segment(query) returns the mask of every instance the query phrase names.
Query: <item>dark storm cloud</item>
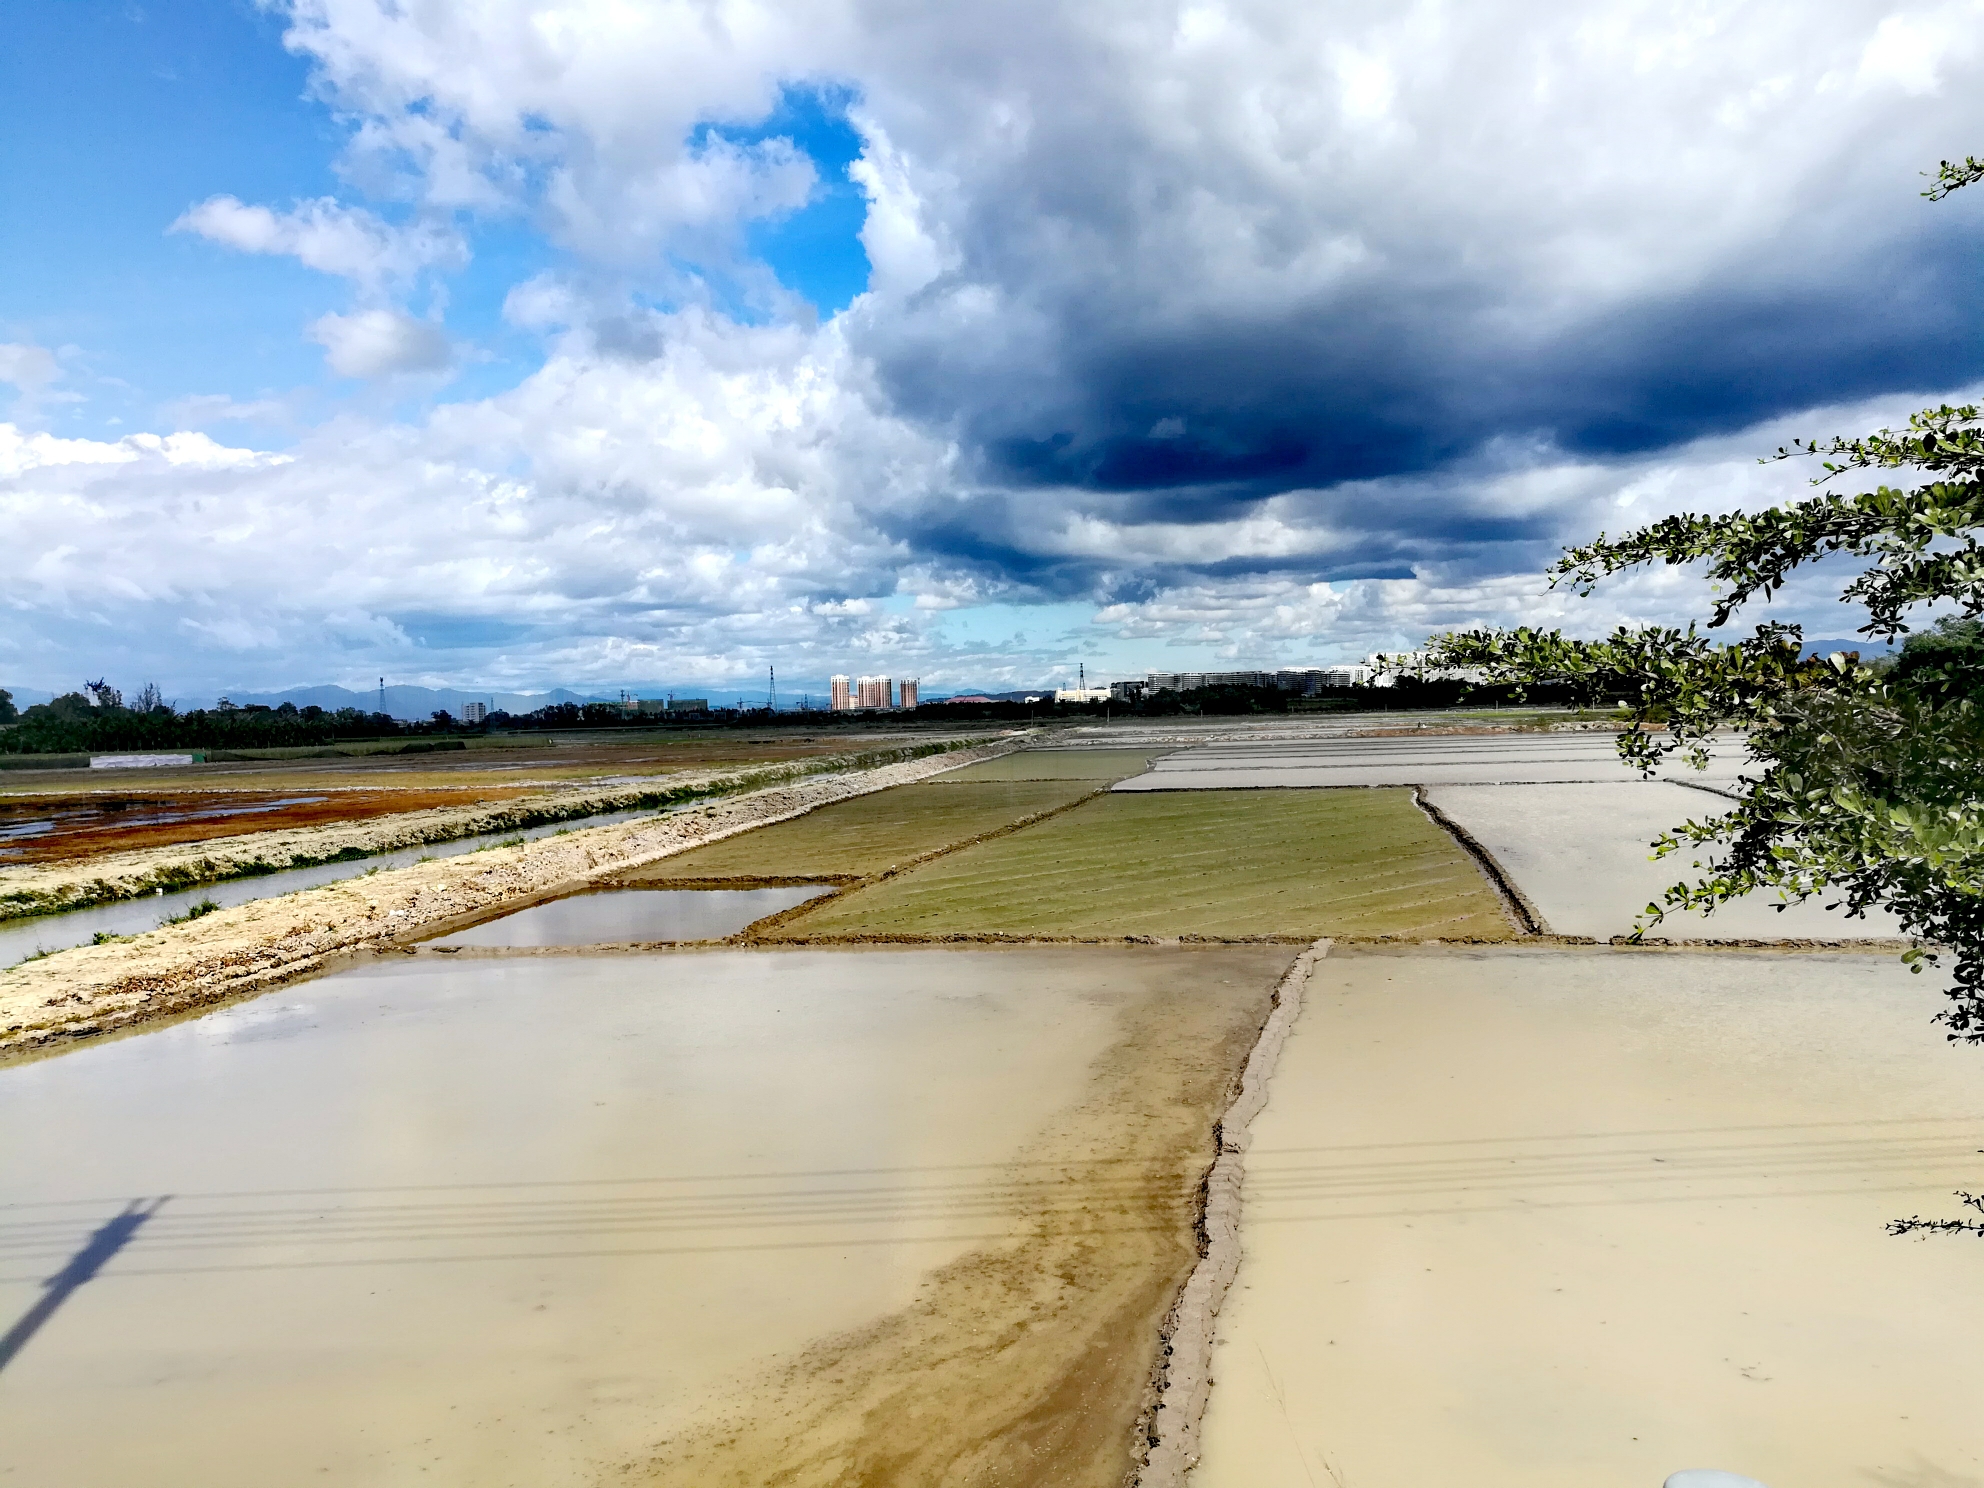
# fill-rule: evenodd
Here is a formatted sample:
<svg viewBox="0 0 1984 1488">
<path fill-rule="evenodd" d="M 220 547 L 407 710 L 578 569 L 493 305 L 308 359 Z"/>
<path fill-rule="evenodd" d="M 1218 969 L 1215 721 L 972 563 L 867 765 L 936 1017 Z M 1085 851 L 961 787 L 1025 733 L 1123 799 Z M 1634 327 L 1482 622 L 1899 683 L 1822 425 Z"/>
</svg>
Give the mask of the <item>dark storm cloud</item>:
<svg viewBox="0 0 1984 1488">
<path fill-rule="evenodd" d="M 1886 394 L 1955 387 L 1984 375 L 1984 296 L 1978 295 L 1978 214 L 1950 213 L 1931 232 L 1797 267 L 1788 283 L 1761 272 L 1802 252 L 1796 244 L 1764 244 L 1761 262 L 1682 294 L 1647 296 L 1542 336 L 1525 333 L 1525 306 L 1491 306 L 1489 285 L 1447 291 L 1441 303 L 1375 283 L 1351 299 L 1258 321 L 1213 321 L 1155 338 L 1130 313 L 1113 325 L 1060 318 L 1084 337 L 989 376 L 981 359 L 961 370 L 926 352 L 887 365 L 902 402 L 965 405 L 988 482 L 1081 493 L 1082 508 L 1122 522 L 1218 521 L 1281 492 L 1447 470 L 1499 440 L 1530 440 L 1579 456 L 1644 454 L 1754 425 L 1792 411 Z M 1044 407 L 1040 362 L 1063 368 Z M 1462 519 L 1449 535 L 1463 543 L 1491 537 Z"/>
</svg>

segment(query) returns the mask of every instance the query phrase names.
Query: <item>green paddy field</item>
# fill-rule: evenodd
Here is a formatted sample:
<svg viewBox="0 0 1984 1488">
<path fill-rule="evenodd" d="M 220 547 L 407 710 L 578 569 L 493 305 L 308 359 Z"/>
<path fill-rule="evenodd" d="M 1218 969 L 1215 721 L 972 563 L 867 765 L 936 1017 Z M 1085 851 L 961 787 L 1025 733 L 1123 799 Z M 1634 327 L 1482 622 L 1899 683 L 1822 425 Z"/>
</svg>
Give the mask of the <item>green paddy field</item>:
<svg viewBox="0 0 1984 1488">
<path fill-rule="evenodd" d="M 1015 832 L 980 841 L 782 917 L 765 937 L 783 940 L 951 937 L 1282 937 L 1303 940 L 1326 936 L 1501 940 L 1517 933 L 1481 870 L 1414 802 L 1406 789 L 1104 794 Z M 927 793 L 967 787 L 918 786 Z"/>
<path fill-rule="evenodd" d="M 1066 807 L 1107 786 L 1104 779 L 982 781 L 954 784 L 920 783 L 845 801 L 671 857 L 617 878 L 623 886 L 655 887 L 807 882 L 854 883 L 934 853 Z"/>
</svg>

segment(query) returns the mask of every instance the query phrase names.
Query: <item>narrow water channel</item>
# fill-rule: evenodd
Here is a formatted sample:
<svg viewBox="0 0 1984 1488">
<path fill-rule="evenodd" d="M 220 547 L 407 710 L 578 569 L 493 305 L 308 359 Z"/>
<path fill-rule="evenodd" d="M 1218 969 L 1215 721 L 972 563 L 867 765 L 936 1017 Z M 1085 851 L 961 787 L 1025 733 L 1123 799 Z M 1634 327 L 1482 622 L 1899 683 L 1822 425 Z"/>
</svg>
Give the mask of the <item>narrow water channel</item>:
<svg viewBox="0 0 1984 1488">
<path fill-rule="evenodd" d="M 1046 1114 L 1078 1102 L 1130 996 L 1130 952 L 1052 950 L 720 951 L 631 956 L 399 961 L 328 977 L 172 1027 L 0 1072 L 0 1464 L 20 1483 L 141 1483 L 158 1488 L 260 1488 L 273 1483 L 583 1484 L 598 1481 L 730 1388 L 740 1372 L 908 1305 L 930 1272 L 990 1238 L 1009 1163 Z"/>
<path fill-rule="evenodd" d="M 515 840 L 535 840 L 564 831 L 611 825 L 644 816 L 663 815 L 708 804 L 699 800 L 658 812 L 647 810 L 615 812 L 500 833 L 492 833 L 399 850 L 368 857 L 287 870 L 52 915 L 0 921 L 0 969 L 37 955 L 91 943 L 96 936 L 141 934 L 209 899 L 222 909 L 437 858 L 455 856 Z"/>
</svg>

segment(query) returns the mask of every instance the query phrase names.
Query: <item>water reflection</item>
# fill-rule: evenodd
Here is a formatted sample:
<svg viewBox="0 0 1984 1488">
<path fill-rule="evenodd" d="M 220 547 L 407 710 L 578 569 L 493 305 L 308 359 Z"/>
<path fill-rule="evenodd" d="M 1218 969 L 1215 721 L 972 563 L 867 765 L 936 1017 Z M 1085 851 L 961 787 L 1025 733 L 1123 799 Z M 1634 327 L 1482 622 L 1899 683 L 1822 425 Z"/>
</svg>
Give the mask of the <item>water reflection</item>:
<svg viewBox="0 0 1984 1488">
<path fill-rule="evenodd" d="M 754 922 L 831 891 L 827 885 L 799 885 L 740 890 L 612 890 L 576 895 L 531 907 L 428 942 L 439 947 L 531 948 L 720 939 L 736 934 Z"/>
</svg>

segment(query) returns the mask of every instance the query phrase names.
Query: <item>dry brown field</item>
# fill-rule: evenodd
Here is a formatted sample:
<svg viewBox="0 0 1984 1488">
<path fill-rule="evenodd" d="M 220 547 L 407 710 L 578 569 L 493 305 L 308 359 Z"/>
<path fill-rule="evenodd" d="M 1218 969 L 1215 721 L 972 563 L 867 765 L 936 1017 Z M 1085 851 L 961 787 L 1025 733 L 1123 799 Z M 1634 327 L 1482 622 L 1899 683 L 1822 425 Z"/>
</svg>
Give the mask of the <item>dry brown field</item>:
<svg viewBox="0 0 1984 1488">
<path fill-rule="evenodd" d="M 678 773 L 780 763 L 842 752 L 881 736 L 820 734 L 754 737 L 726 734 L 644 737 L 626 742 L 477 740 L 468 750 L 423 754 L 363 753 L 217 761 L 199 765 L 128 771 L 0 771 L 0 867 L 82 860 L 100 854 L 174 846 L 251 833 L 323 826 L 442 808 L 470 807 L 608 782 L 625 783 Z"/>
</svg>

